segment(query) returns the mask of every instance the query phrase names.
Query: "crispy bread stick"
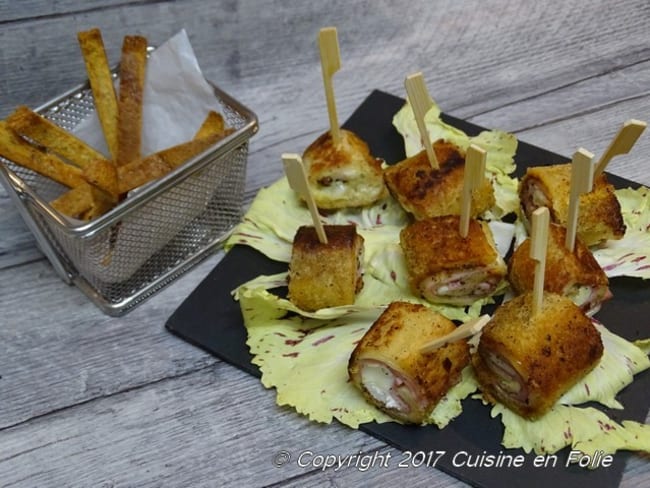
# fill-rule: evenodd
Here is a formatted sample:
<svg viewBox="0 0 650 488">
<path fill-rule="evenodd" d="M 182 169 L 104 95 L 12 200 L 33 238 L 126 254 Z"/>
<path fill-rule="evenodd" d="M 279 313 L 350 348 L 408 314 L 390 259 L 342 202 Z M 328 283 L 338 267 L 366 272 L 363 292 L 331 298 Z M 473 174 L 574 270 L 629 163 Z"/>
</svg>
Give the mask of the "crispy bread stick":
<svg viewBox="0 0 650 488">
<path fill-rule="evenodd" d="M 80 169 L 74 166 L 67 164 L 57 157 L 31 145 L 8 127 L 5 121 L 0 121 L 0 155 L 10 160 L 19 165 L 34 171 L 59 183 L 71 188 L 85 183 Z"/>
<path fill-rule="evenodd" d="M 123 166 L 117 167 L 118 190 L 121 195 L 148 182 L 161 177 L 168 173 L 173 169 L 161 158 L 156 153 L 141 160 L 137 160 Z"/>
<path fill-rule="evenodd" d="M 77 37 L 84 60 L 98 116 L 108 148 L 113 159 L 117 158 L 117 149 L 118 145 L 117 130 L 118 112 L 117 99 L 111 73 L 100 30 L 94 28 L 87 31 L 78 32 Z"/>
<path fill-rule="evenodd" d="M 19 134 L 29 138 L 77 166 L 83 168 L 94 161 L 105 159 L 103 155 L 67 131 L 25 106 L 19 106 L 6 120 L 9 127 Z"/>
<path fill-rule="evenodd" d="M 117 169 L 118 190 L 120 194 L 125 193 L 152 180 L 160 177 L 199 154 L 233 131 L 230 127 L 225 129 L 222 116 L 215 112 L 210 112 L 197 132 L 193 140 L 170 147 L 139 160 L 132 162 Z"/>
<path fill-rule="evenodd" d="M 70 190 L 51 202 L 51 206 L 61 213 L 70 217 L 85 220 L 89 220 L 99 216 L 111 209 L 116 202 L 100 190 L 87 183 L 84 183 Z"/>
<path fill-rule="evenodd" d="M 118 191 L 121 195 L 154 179 L 160 178 L 180 165 L 189 159 L 199 154 L 216 142 L 219 137 L 215 136 L 189 141 L 163 150 L 159 152 L 117 168 Z"/>
<path fill-rule="evenodd" d="M 145 38 L 140 36 L 124 36 L 120 66 L 120 82 L 118 108 L 118 149 L 116 161 L 117 165 L 121 166 L 141 158 L 142 113 L 144 84 L 146 71 L 146 58 L 147 42 Z"/>
<path fill-rule="evenodd" d="M 113 162 L 105 160 L 98 160 L 83 169 L 83 176 L 87 182 L 100 188 L 115 198 L 120 196 L 119 190 L 117 170 Z"/>
<path fill-rule="evenodd" d="M 196 156 L 221 139 L 234 132 L 233 128 L 226 127 L 222 115 L 211 110 L 192 140 L 160 151 L 156 154 L 170 166 L 176 168 L 191 158 Z"/>
<path fill-rule="evenodd" d="M 204 120 L 202 124 L 192 139 L 199 139 L 217 134 L 225 134 L 232 132 L 232 129 L 227 129 L 222 115 L 214 111 L 210 111 Z M 226 133 L 225 132 L 226 130 L 231 131 Z"/>
</svg>

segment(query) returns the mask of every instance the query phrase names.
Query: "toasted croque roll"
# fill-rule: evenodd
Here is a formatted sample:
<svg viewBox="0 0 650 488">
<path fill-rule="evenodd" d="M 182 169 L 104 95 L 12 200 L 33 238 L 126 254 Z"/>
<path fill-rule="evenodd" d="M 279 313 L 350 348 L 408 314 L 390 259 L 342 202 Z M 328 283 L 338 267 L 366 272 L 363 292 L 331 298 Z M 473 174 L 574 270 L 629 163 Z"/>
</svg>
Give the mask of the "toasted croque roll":
<svg viewBox="0 0 650 488">
<path fill-rule="evenodd" d="M 546 257 L 544 290 L 567 296 L 587 314 L 592 315 L 598 311 L 604 301 L 612 297 L 607 276 L 596 260 L 587 246 L 577 237 L 573 253 L 565 247 L 566 228 L 556 224 L 550 224 Z M 530 257 L 530 249 L 531 243 L 530 238 L 524 241 L 513 253 L 508 262 L 508 275 L 509 281 L 514 291 L 519 294 L 533 290 L 534 278 L 536 262 Z"/>
<path fill-rule="evenodd" d="M 488 401 L 501 403 L 522 417 L 534 419 L 545 414 L 561 396 L 596 366 L 603 354 L 603 347 L 600 335 L 589 318 L 569 298 L 554 293 L 544 292 L 541 311 L 532 316 L 532 292 L 520 295 L 500 306 L 482 332 L 478 347 L 472 355 L 472 363 L 482 391 Z"/>
<path fill-rule="evenodd" d="M 430 341 L 454 331 L 456 327 L 450 320 L 423 305 L 403 302 L 393 302 L 373 324 L 352 352 L 348 366 L 349 377 L 368 401 L 389 415 L 403 422 L 421 424 L 427 419 L 437 404 L 450 388 L 459 382 L 463 368 L 469 363 L 469 347 L 465 340 L 455 342 L 428 353 L 420 353 L 418 349 Z"/>
<path fill-rule="evenodd" d="M 438 139 L 433 145 L 440 169 L 432 169 L 425 150 L 384 170 L 384 179 L 390 192 L 406 211 L 410 213 L 418 220 L 430 217 L 460 214 L 465 162 L 465 152 L 453 143 Z M 495 198 L 493 188 L 489 179 L 485 178 L 482 184 L 472 192 L 471 216 L 480 215 L 495 204 Z"/>
<path fill-rule="evenodd" d="M 528 168 L 520 183 L 519 194 L 523 213 L 527 220 L 537 208 L 544 206 L 549 208 L 551 221 L 567 227 L 571 173 L 571 164 L 552 165 Z M 606 174 L 602 173 L 594 179 L 593 191 L 580 195 L 577 234 L 587 246 L 592 246 L 611 239 L 620 239 L 624 236 L 626 228 L 622 217 L 620 204 L 615 196 L 613 185 L 608 182 Z"/>
<path fill-rule="evenodd" d="M 470 219 L 468 235 L 464 238 L 459 235 L 459 216 L 449 215 L 412 222 L 400 232 L 400 241 L 409 275 L 410 286 L 414 293 L 433 303 L 460 305 L 468 305 L 481 298 L 492 295 L 507 272 L 506 263 L 496 250 L 493 235 L 488 225 L 475 219 Z"/>
<path fill-rule="evenodd" d="M 311 226 L 301 226 L 295 234 L 289 268 L 288 299 L 297 306 L 306 311 L 314 311 L 322 308 L 353 304 L 357 293 L 363 288 L 362 265 L 364 242 L 363 236 L 357 234 L 355 225 L 325 225 L 325 231 L 329 242 L 325 245 L 319 241 L 315 228 Z"/>
<path fill-rule="evenodd" d="M 317 138 L 304 152 L 302 158 L 315 201 L 319 209 L 332 210 L 350 207 L 366 206 L 374 203 L 388 194 L 383 181 L 381 162 L 372 156 L 366 143 L 351 131 L 341 129 L 341 141 L 335 145 L 329 131 Z"/>
</svg>

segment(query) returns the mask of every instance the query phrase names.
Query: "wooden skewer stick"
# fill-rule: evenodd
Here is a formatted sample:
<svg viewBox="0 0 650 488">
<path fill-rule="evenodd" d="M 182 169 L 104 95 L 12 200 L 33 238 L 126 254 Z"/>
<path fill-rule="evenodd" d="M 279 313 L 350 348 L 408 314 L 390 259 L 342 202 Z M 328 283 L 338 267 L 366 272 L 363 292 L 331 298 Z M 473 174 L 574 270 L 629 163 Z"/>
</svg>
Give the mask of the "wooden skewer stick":
<svg viewBox="0 0 650 488">
<path fill-rule="evenodd" d="M 573 155 L 572 165 L 569 204 L 567 226 L 567 231 L 565 241 L 565 247 L 572 253 L 574 249 L 578 223 L 579 204 L 580 194 L 591 192 L 593 185 L 593 154 L 581 148 Z"/>
<path fill-rule="evenodd" d="M 336 27 L 326 27 L 319 30 L 319 44 L 321 60 L 323 81 L 324 85 L 330 126 L 330 130 L 334 144 L 338 144 L 341 139 L 341 134 L 337 116 L 335 100 L 332 79 L 333 75 L 340 69 L 340 53 Z"/>
<path fill-rule="evenodd" d="M 309 187 L 307 177 L 301 157 L 297 154 L 291 153 L 283 153 L 282 157 L 284 168 L 290 187 L 300 195 L 307 203 L 319 241 L 323 244 L 327 244 L 328 242 L 324 228 L 319 216 L 317 207 L 310 188 Z"/>
<path fill-rule="evenodd" d="M 631 119 L 625 122 L 596 165 L 594 172 L 594 179 L 602 173 L 609 162 L 612 158 L 618 155 L 627 154 L 636 142 L 647 126 L 646 122 L 634 119 Z"/>
<path fill-rule="evenodd" d="M 459 326 L 453 331 L 426 344 L 419 349 L 420 353 L 429 353 L 446 345 L 472 336 L 480 332 L 490 319 L 489 315 L 485 314 L 475 319 L 469 321 Z"/>
<path fill-rule="evenodd" d="M 469 226 L 472 202 L 472 191 L 476 188 L 481 185 L 485 177 L 486 159 L 486 152 L 477 145 L 471 144 L 467 149 L 465 161 L 463 188 L 461 198 L 461 207 L 459 232 L 462 238 L 466 238 L 469 230 Z"/>
<path fill-rule="evenodd" d="M 405 79 L 405 87 L 410 105 L 412 107 L 422 142 L 426 151 L 429 162 L 433 169 L 439 169 L 439 164 L 432 146 L 432 142 L 425 123 L 425 116 L 434 104 L 425 84 L 422 73 L 418 72 L 410 75 Z"/>
<path fill-rule="evenodd" d="M 532 219 L 530 258 L 536 261 L 535 265 L 534 276 L 532 314 L 535 315 L 541 310 L 543 297 L 544 286 L 546 257 L 548 240 L 549 222 L 549 212 L 547 207 L 540 207 L 532 213 Z"/>
</svg>

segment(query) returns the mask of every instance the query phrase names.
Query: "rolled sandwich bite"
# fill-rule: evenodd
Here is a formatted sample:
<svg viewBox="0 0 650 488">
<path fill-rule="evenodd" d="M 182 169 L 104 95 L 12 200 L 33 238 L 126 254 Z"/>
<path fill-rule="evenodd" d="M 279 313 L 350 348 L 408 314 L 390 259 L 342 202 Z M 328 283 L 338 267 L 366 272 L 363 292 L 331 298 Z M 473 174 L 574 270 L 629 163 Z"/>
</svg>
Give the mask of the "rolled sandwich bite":
<svg viewBox="0 0 650 488">
<path fill-rule="evenodd" d="M 501 280 L 507 275 L 507 265 L 496 249 L 492 232 L 486 223 L 470 218 L 468 236 L 464 238 L 459 235 L 459 216 L 449 215 L 412 222 L 400 232 L 400 244 L 404 254 L 411 288 L 414 293 L 433 303 L 460 305 L 469 305 L 477 300 L 494 294 Z"/>
<path fill-rule="evenodd" d="M 612 297 L 607 276 L 596 260 L 587 246 L 577 237 L 573 252 L 569 251 L 565 246 L 566 228 L 556 224 L 550 224 L 546 255 L 544 289 L 547 291 L 567 296 L 587 314 L 592 315 L 598 311 L 604 301 Z M 519 294 L 533 290 L 535 265 L 535 261 L 530 257 L 530 249 L 531 243 L 530 238 L 524 241 L 513 253 L 508 263 L 508 275 L 509 281 L 514 291 Z"/>
<path fill-rule="evenodd" d="M 406 211 L 412 214 L 416 220 L 445 215 L 460 215 L 465 163 L 465 152 L 453 143 L 443 140 L 437 140 L 433 145 L 440 169 L 433 169 L 424 150 L 417 154 L 385 169 L 384 179 L 390 192 Z M 481 185 L 472 192 L 472 204 L 470 215 L 476 217 L 495 205 L 495 197 L 491 182 L 486 177 Z"/>
<path fill-rule="evenodd" d="M 482 332 L 478 347 L 472 355 L 472 362 L 481 390 L 488 401 L 501 403 L 522 417 L 534 419 L 544 415 L 561 396 L 596 366 L 603 354 L 603 347 L 600 335 L 589 318 L 569 298 L 545 291 L 540 312 L 532 315 L 532 293 L 525 293 L 500 306 Z"/>
<path fill-rule="evenodd" d="M 363 237 L 356 233 L 356 225 L 326 225 L 324 227 L 328 241 L 326 245 L 319 241 L 315 228 L 311 226 L 301 226 L 295 234 L 289 268 L 288 299 L 297 306 L 306 311 L 314 311 L 322 308 L 354 304 L 357 293 L 363 288 L 362 264 L 364 244 Z"/>
<path fill-rule="evenodd" d="M 520 182 L 519 193 L 523 215 L 528 219 L 537 208 L 544 206 L 549 208 L 551 221 L 566 226 L 568 217 L 571 177 L 571 164 L 552 165 L 528 168 L 525 175 Z M 592 246 L 611 239 L 620 239 L 624 236 L 626 228 L 622 217 L 620 204 L 615 196 L 613 185 L 608 182 L 606 174 L 602 173 L 594 178 L 593 191 L 580 195 L 577 234 L 587 246 Z"/>
<path fill-rule="evenodd" d="M 371 205 L 388 194 L 383 181 L 381 162 L 372 156 L 366 143 L 351 131 L 340 129 L 341 139 L 339 143 L 335 145 L 330 131 L 323 134 L 314 141 L 303 153 L 302 158 L 308 178 L 309 184 L 318 208 L 328 210 Z"/>
<path fill-rule="evenodd" d="M 455 342 L 428 353 L 421 353 L 418 349 L 430 341 L 454 331 L 456 327 L 450 320 L 423 305 L 403 302 L 393 302 L 372 325 L 352 352 L 348 367 L 350 379 L 369 402 L 396 419 L 409 423 L 422 424 L 449 389 L 460 381 L 462 369 L 469 363 L 469 347 L 465 340 Z"/>
</svg>

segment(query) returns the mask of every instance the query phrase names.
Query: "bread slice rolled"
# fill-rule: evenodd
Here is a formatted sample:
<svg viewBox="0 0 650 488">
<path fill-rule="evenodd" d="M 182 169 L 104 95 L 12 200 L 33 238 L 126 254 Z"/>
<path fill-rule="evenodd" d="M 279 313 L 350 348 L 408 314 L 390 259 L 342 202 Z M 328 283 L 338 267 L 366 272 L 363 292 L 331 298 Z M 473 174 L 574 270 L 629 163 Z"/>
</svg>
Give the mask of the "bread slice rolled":
<svg viewBox="0 0 650 488">
<path fill-rule="evenodd" d="M 308 181 L 318 208 L 326 210 L 333 210 L 350 207 L 358 207 L 371 205 L 388 194 L 384 184 L 381 161 L 371 155 L 368 145 L 353 132 L 342 129 L 340 142 L 335 144 L 329 131 L 321 135 L 303 152 L 302 159 L 307 173 Z"/>
<path fill-rule="evenodd" d="M 603 354 L 603 345 L 599 333 L 591 321 L 569 298 L 554 293 L 544 292 L 541 311 L 532 316 L 532 292 L 520 295 L 500 306 L 482 332 L 477 350 L 472 355 L 472 363 L 483 394 L 488 401 L 501 403 L 524 418 L 536 419 L 549 411 L 561 396 L 596 366 Z"/>
<path fill-rule="evenodd" d="M 603 302 L 612 297 L 609 287 L 609 280 L 589 249 L 578 236 L 572 253 L 565 247 L 566 228 L 556 224 L 550 224 L 549 229 L 546 259 L 544 289 L 550 292 L 557 293 L 568 297 L 586 313 L 591 316 L 599 310 Z M 508 278 L 513 289 L 518 295 L 533 290 L 535 268 L 536 263 L 530 256 L 530 249 L 531 243 L 530 238 L 524 241 L 513 253 L 508 262 Z"/>
<path fill-rule="evenodd" d="M 520 183 L 519 193 L 522 211 L 528 222 L 533 212 L 538 208 L 544 206 L 549 208 L 551 221 L 566 227 L 568 220 L 568 213 L 570 192 L 571 164 L 552 165 L 528 168 Z M 594 246 L 604 241 L 620 239 L 624 236 L 626 229 L 622 216 L 620 204 L 614 193 L 614 187 L 607 179 L 604 172 L 595 178 L 592 191 L 580 195 L 577 234 L 587 246 Z"/>
<path fill-rule="evenodd" d="M 453 322 L 424 305 L 393 301 L 374 323 L 354 349 L 349 361 L 348 370 L 350 379 L 369 402 L 391 416 L 403 422 L 418 424 L 424 423 L 440 400 L 450 388 L 459 382 L 463 368 L 469 364 L 469 348 L 467 342 L 463 340 L 449 344 L 429 353 L 420 353 L 419 349 L 428 342 L 456 330 Z"/>
<path fill-rule="evenodd" d="M 488 225 L 475 219 L 470 219 L 468 234 L 465 238 L 461 237 L 458 230 L 460 217 L 455 214 L 416 221 L 404 228 L 400 234 L 400 244 L 404 254 L 411 288 L 413 293 L 433 303 L 460 305 L 469 305 L 482 298 L 493 295 L 502 279 L 506 276 L 507 270 L 505 262 L 496 249 L 492 233 Z"/>
<path fill-rule="evenodd" d="M 364 238 L 357 233 L 355 225 L 326 225 L 324 227 L 328 240 L 327 244 L 320 243 L 314 226 L 302 226 L 298 229 L 294 238 L 289 270 L 288 296 L 291 302 L 303 310 L 311 312 L 323 308 L 353 304 L 357 293 L 363 288 L 362 264 L 364 244 Z"/>
<path fill-rule="evenodd" d="M 430 217 L 460 214 L 465 162 L 465 152 L 453 143 L 443 140 L 437 140 L 433 145 L 440 169 L 432 169 L 424 150 L 417 154 L 385 169 L 384 179 L 390 192 L 403 208 L 418 220 Z M 478 216 L 496 204 L 492 183 L 486 177 L 480 186 L 472 192 L 471 216 Z"/>
</svg>

